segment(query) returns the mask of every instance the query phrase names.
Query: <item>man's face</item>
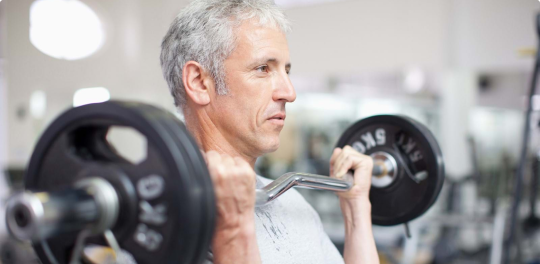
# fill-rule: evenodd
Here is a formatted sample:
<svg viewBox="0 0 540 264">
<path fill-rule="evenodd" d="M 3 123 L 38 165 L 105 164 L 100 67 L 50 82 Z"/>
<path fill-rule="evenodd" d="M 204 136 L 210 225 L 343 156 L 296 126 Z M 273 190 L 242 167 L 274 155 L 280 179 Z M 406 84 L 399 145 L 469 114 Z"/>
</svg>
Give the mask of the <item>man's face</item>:
<svg viewBox="0 0 540 264">
<path fill-rule="evenodd" d="M 214 115 L 214 122 L 222 132 L 230 144 L 242 153 L 256 157 L 277 150 L 279 146 L 279 134 L 284 125 L 285 115 L 285 104 L 296 100 L 296 94 L 288 76 L 290 69 L 290 63 L 288 45 L 285 35 L 278 29 L 273 27 L 262 27 L 251 21 L 246 21 L 235 31 L 236 37 L 236 48 L 224 62 L 226 82 L 230 95 L 222 96 L 216 96 L 213 100 L 212 108 Z"/>
</svg>

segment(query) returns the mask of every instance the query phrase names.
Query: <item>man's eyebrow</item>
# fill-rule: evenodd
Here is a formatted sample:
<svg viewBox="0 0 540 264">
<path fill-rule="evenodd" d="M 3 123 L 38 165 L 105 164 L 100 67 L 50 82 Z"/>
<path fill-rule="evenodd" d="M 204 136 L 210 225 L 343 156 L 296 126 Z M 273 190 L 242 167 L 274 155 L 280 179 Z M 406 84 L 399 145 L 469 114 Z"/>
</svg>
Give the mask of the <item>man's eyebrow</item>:
<svg viewBox="0 0 540 264">
<path fill-rule="evenodd" d="M 274 63 L 279 62 L 276 58 L 270 58 L 265 62 L 269 63 L 270 62 Z M 288 71 L 291 67 L 291 64 L 290 62 L 285 64 L 285 67 Z"/>
<path fill-rule="evenodd" d="M 276 63 L 280 61 L 276 58 L 272 57 L 268 58 L 262 58 L 258 60 L 249 67 L 253 67 L 259 64 L 264 63 Z M 287 63 L 285 66 L 286 68 L 290 68 L 291 67 L 291 63 Z"/>
<path fill-rule="evenodd" d="M 266 63 L 275 63 L 279 62 L 277 58 L 269 57 L 271 58 L 267 58 L 265 61 L 265 58 L 263 58 L 260 60 L 259 61 L 259 62 Z"/>
</svg>

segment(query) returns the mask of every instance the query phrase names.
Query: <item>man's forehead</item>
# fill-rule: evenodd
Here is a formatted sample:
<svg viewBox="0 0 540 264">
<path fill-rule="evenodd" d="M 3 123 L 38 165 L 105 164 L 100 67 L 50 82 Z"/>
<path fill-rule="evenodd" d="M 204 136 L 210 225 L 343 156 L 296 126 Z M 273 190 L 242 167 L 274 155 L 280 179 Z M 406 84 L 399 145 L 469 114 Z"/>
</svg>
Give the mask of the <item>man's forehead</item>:
<svg viewBox="0 0 540 264">
<path fill-rule="evenodd" d="M 275 61 L 283 60 L 282 56 L 284 55 L 288 57 L 288 44 L 284 33 L 276 27 L 270 25 L 266 26 L 252 21 L 244 21 L 236 30 L 236 46 L 237 52 L 245 53 L 256 53 L 249 55 L 268 59 L 272 59 Z M 265 55 L 264 53 L 271 53 Z"/>
</svg>

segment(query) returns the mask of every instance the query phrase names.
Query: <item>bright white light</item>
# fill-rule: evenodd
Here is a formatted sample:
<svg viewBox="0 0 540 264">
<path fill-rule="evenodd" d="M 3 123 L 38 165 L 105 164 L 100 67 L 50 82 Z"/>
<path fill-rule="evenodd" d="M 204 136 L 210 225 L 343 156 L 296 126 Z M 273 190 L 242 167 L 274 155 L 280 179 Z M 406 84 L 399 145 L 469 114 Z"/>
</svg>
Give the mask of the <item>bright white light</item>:
<svg viewBox="0 0 540 264">
<path fill-rule="evenodd" d="M 104 39 L 104 35 L 101 23 L 96 14 L 87 6 L 83 3 L 77 0 L 37 0 L 30 6 L 30 41 L 40 51 L 52 57 L 59 59 L 74 60 L 83 58 L 89 56 L 98 50 L 102 46 Z"/>
<path fill-rule="evenodd" d="M 540 109 L 540 95 L 533 95 L 531 102 L 532 106 L 532 110 L 535 111 L 539 111 Z"/>
<path fill-rule="evenodd" d="M 406 70 L 404 76 L 404 88 L 406 92 L 411 93 L 416 93 L 420 91 L 424 88 L 425 84 L 425 75 L 423 71 L 419 68 L 414 67 L 416 68 L 411 68 Z"/>
<path fill-rule="evenodd" d="M 30 97 L 30 112 L 33 118 L 40 119 L 44 116 L 46 109 L 46 95 L 44 91 L 38 90 L 32 93 Z"/>
<path fill-rule="evenodd" d="M 75 107 L 93 103 L 96 103 L 108 101 L 110 98 L 110 94 L 108 90 L 106 88 L 102 87 L 93 87 L 91 88 L 85 88 L 77 90 L 74 94 L 73 101 L 73 106 Z"/>
</svg>

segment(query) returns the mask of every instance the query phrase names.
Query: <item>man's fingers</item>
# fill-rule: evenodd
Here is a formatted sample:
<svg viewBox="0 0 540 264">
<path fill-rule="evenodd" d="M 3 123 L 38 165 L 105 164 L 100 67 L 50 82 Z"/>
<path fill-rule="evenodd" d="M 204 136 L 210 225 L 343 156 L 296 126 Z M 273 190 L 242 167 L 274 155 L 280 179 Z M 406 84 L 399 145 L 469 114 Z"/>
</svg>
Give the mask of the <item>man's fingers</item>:
<svg viewBox="0 0 540 264">
<path fill-rule="evenodd" d="M 251 184 L 255 184 L 255 173 L 249 163 L 243 159 L 239 157 L 235 157 L 234 160 L 236 168 L 237 168 L 242 175 L 246 176 L 248 177 L 242 177 Z"/>
<path fill-rule="evenodd" d="M 341 161 L 339 165 L 336 169 L 336 177 L 341 178 L 350 170 L 353 169 L 354 161 L 354 157 L 350 156 L 346 156 L 339 160 Z"/>
<path fill-rule="evenodd" d="M 221 160 L 221 155 L 218 153 L 214 151 L 210 151 L 205 154 L 205 155 L 209 171 L 212 178 L 214 180 L 216 179 L 218 172 L 218 170 L 217 165 L 220 164 Z"/>
<path fill-rule="evenodd" d="M 249 164 L 243 159 L 239 157 L 234 157 L 233 159 L 235 163 L 235 165 L 242 167 L 249 166 Z"/>
<path fill-rule="evenodd" d="M 347 145 L 343 147 L 343 150 L 346 151 L 355 150 L 349 145 Z"/>
<path fill-rule="evenodd" d="M 357 155 L 357 152 L 349 146 L 347 144 L 339 153 L 339 154 L 336 159 L 336 166 L 342 167 L 344 163 L 345 163 L 347 159 L 351 159 L 353 156 Z"/>
<path fill-rule="evenodd" d="M 222 161 L 222 165 L 226 168 L 224 169 L 228 168 L 226 167 L 231 168 L 235 166 L 235 162 L 233 158 L 227 155 L 221 155 Z"/>
<path fill-rule="evenodd" d="M 347 180 L 350 170 L 354 171 L 354 175 L 349 176 L 353 177 L 354 185 L 352 189 L 346 192 L 338 193 L 338 196 L 346 199 L 369 195 L 369 190 L 371 186 L 371 179 L 373 163 L 373 159 L 369 156 L 363 154 L 349 146 L 344 146 L 337 155 L 335 149 L 331 161 L 332 177 Z"/>
<path fill-rule="evenodd" d="M 343 150 L 340 148 L 335 148 L 332 154 L 330 161 L 330 165 L 332 166 L 337 158 L 341 152 Z"/>
<path fill-rule="evenodd" d="M 346 166 L 347 160 L 350 159 L 349 155 L 347 155 L 346 151 L 342 150 L 337 156 L 333 167 L 333 173 L 335 177 L 340 178 L 342 175 L 342 171 L 344 166 Z"/>
<path fill-rule="evenodd" d="M 341 151 L 341 148 L 335 148 L 330 159 L 329 166 L 330 164 L 330 176 L 334 175 L 334 168 L 335 162 L 338 156 Z"/>
<path fill-rule="evenodd" d="M 337 156 L 334 162 L 333 169 L 333 175 L 336 177 L 341 178 L 350 170 L 356 170 L 360 169 L 371 170 L 372 166 L 372 161 L 371 157 L 362 154 L 357 151 L 350 146 L 346 146 Z"/>
<path fill-rule="evenodd" d="M 205 155 L 206 158 L 208 163 L 215 162 L 219 162 L 221 159 L 221 155 L 215 151 L 207 151 Z"/>
<path fill-rule="evenodd" d="M 203 158 L 204 159 L 206 164 L 208 164 L 208 159 L 207 161 L 206 153 L 202 151 L 200 151 Z"/>
<path fill-rule="evenodd" d="M 247 174 L 254 174 L 253 168 L 249 165 L 249 163 L 243 159 L 239 157 L 236 157 L 234 158 L 235 166 L 244 173 Z"/>
</svg>

